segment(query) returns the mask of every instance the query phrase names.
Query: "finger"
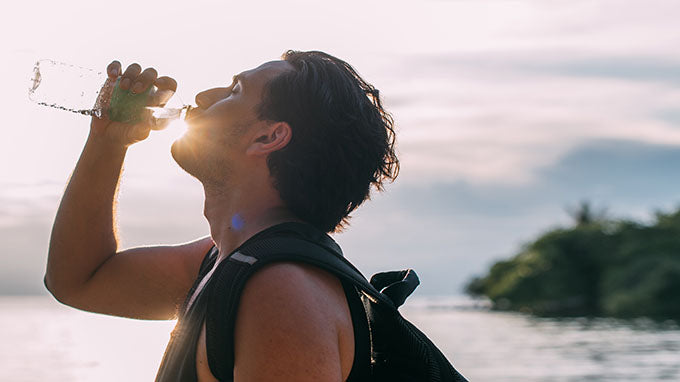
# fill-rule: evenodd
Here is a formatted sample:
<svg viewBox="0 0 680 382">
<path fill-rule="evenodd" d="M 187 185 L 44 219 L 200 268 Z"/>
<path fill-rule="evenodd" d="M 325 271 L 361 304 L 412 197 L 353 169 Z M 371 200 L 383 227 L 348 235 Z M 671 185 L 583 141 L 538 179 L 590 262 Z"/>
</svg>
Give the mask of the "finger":
<svg viewBox="0 0 680 382">
<path fill-rule="evenodd" d="M 159 77 L 155 82 L 156 88 L 157 86 L 159 90 L 170 90 L 173 92 L 175 92 L 177 88 L 177 83 L 173 78 L 165 76 L 161 77 Z"/>
<path fill-rule="evenodd" d="M 147 68 L 137 77 L 131 88 L 132 93 L 138 94 L 144 92 L 149 86 L 155 82 L 158 74 L 154 68 Z"/>
<path fill-rule="evenodd" d="M 177 82 L 173 79 L 169 77 L 165 76 L 164 77 L 160 77 L 155 81 L 155 85 L 158 89 L 155 93 L 153 98 L 151 101 L 151 105 L 165 106 L 165 105 L 174 94 L 177 88 Z"/>
<path fill-rule="evenodd" d="M 165 106 L 175 93 L 174 91 L 166 89 L 162 90 L 158 89 L 149 100 L 149 106 L 161 106 L 161 107 Z"/>
<path fill-rule="evenodd" d="M 107 73 L 109 77 L 114 79 L 118 77 L 120 75 L 121 71 L 121 64 L 118 60 L 114 60 L 107 67 Z"/>
<path fill-rule="evenodd" d="M 161 130 L 167 127 L 170 121 L 162 118 L 158 119 L 153 116 L 154 112 L 152 110 L 146 109 L 142 118 L 142 122 L 139 123 L 148 129 L 153 130 Z"/>
<path fill-rule="evenodd" d="M 123 74 L 120 83 L 120 88 L 123 90 L 128 90 L 132 84 L 132 83 L 141 72 L 141 67 L 138 63 L 134 63 L 129 65 Z"/>
</svg>

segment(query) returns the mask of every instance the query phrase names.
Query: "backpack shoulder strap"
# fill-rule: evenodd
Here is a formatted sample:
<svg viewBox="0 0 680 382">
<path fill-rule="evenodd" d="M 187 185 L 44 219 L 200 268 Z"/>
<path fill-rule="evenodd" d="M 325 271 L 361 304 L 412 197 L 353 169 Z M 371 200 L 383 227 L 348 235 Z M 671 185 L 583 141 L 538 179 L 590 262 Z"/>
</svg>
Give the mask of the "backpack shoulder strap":
<svg viewBox="0 0 680 382">
<path fill-rule="evenodd" d="M 393 301 L 388 298 L 363 276 L 360 271 L 341 255 L 332 249 L 300 238 L 290 237 L 274 237 L 255 242 L 239 251 L 240 255 L 230 260 L 237 261 L 244 256 L 254 258 L 263 264 L 280 261 L 299 261 L 317 266 L 355 285 L 375 300 L 395 308 Z M 249 259 L 245 261 L 255 261 Z"/>
<path fill-rule="evenodd" d="M 363 291 L 367 297 L 384 306 L 396 310 L 396 306 L 389 297 L 379 291 L 345 258 L 331 248 L 298 237 L 278 236 L 254 241 L 241 248 L 222 261 L 217 267 L 207 289 L 207 301 L 205 322 L 206 328 L 206 342 L 208 363 L 211 371 L 219 380 L 232 380 L 234 364 L 234 333 L 236 317 L 241 295 L 247 281 L 256 271 L 268 264 L 285 261 L 302 262 L 319 267 L 356 286 Z"/>
</svg>

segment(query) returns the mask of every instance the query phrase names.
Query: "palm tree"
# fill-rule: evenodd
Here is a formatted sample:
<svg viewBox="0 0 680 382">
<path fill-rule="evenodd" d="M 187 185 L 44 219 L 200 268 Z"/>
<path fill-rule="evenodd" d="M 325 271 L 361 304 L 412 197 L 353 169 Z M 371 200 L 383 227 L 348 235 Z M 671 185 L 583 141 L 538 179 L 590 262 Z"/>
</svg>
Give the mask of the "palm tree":
<svg viewBox="0 0 680 382">
<path fill-rule="evenodd" d="M 582 200 L 578 207 L 574 208 L 568 207 L 565 208 L 567 212 L 572 218 L 577 226 L 587 225 L 596 222 L 600 222 L 605 220 L 607 213 L 607 209 L 603 208 L 596 210 L 592 207 L 590 202 L 586 200 Z"/>
</svg>

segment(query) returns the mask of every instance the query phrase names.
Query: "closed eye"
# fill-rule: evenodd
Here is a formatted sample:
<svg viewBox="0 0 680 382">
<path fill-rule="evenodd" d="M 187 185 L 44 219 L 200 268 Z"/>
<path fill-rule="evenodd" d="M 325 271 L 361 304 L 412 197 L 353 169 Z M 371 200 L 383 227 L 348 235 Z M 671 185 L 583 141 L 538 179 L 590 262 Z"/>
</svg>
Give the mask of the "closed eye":
<svg viewBox="0 0 680 382">
<path fill-rule="evenodd" d="M 241 90 L 241 79 L 240 75 L 236 75 L 233 77 L 233 81 L 229 88 L 230 92 L 230 95 L 233 94 L 239 93 Z"/>
<path fill-rule="evenodd" d="M 240 82 L 238 82 L 232 86 L 231 90 L 231 94 L 239 93 L 241 89 Z"/>
</svg>

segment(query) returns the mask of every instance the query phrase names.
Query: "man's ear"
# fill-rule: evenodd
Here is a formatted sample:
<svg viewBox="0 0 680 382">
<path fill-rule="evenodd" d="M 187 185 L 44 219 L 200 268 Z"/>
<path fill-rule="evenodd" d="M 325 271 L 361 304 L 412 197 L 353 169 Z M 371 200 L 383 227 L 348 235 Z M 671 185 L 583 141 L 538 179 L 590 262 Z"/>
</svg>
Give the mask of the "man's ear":
<svg viewBox="0 0 680 382">
<path fill-rule="evenodd" d="M 289 124 L 285 122 L 274 122 L 269 124 L 264 128 L 258 131 L 246 152 L 247 155 L 267 155 L 272 152 L 277 151 L 285 147 L 290 141 L 292 137 L 292 130 Z"/>
</svg>

